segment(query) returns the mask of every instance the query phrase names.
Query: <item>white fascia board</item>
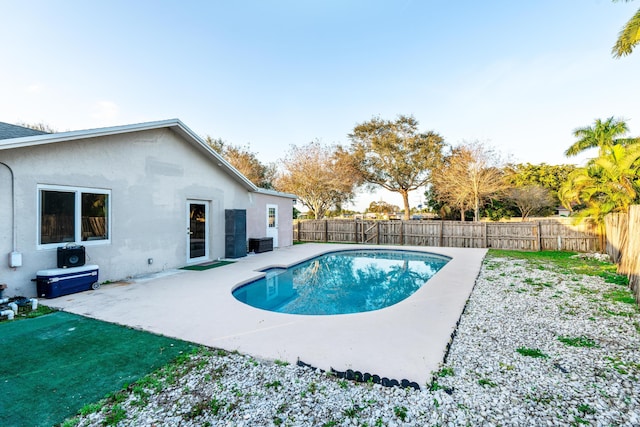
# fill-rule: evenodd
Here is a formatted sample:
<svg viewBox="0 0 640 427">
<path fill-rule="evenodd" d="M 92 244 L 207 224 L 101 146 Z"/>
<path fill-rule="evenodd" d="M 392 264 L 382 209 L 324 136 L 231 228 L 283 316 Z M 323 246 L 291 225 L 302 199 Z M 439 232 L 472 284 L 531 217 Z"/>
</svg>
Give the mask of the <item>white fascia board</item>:
<svg viewBox="0 0 640 427">
<path fill-rule="evenodd" d="M 0 150 L 26 147 L 30 146 L 41 145 L 59 142 L 113 135 L 131 132 L 148 130 L 174 126 L 181 122 L 177 119 L 167 120 L 143 123 L 119 126 L 103 128 L 63 132 L 2 140 L 0 140 Z"/>
<path fill-rule="evenodd" d="M 297 196 L 289 193 L 285 193 L 274 190 L 267 189 L 261 188 L 257 188 L 257 193 L 274 196 L 292 199 L 297 200 L 298 198 Z"/>
</svg>

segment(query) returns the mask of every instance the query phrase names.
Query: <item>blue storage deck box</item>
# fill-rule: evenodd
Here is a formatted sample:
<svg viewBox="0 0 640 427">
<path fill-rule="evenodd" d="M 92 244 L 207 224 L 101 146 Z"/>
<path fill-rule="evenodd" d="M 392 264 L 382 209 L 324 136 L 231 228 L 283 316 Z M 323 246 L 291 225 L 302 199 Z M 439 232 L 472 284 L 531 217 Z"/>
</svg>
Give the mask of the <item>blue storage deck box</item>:
<svg viewBox="0 0 640 427">
<path fill-rule="evenodd" d="M 37 289 L 38 297 L 55 298 L 60 296 L 92 289 L 99 289 L 98 276 L 99 269 L 98 265 L 83 265 L 85 266 L 66 268 L 59 268 L 37 271 Z"/>
</svg>

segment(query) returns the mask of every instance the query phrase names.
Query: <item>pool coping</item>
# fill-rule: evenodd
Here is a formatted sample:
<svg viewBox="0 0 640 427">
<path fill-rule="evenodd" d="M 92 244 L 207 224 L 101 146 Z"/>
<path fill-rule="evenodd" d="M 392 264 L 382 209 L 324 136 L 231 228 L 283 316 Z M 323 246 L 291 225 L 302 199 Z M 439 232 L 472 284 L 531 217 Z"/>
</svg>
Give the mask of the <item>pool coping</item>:
<svg viewBox="0 0 640 427">
<path fill-rule="evenodd" d="M 238 351 L 258 358 L 306 364 L 322 369 L 341 372 L 354 371 L 392 380 L 411 382 L 421 387 L 430 382 L 433 373 L 439 369 L 479 272 L 487 249 L 423 247 L 411 246 L 321 244 L 303 244 L 240 258 L 235 263 L 204 271 L 173 270 L 151 277 L 105 285 L 99 289 L 42 301 L 45 305 L 94 318 L 230 351 Z M 262 270 L 272 267 L 287 267 L 324 253 L 339 250 L 372 248 L 419 251 L 448 256 L 452 259 L 422 287 L 407 299 L 384 309 L 362 313 L 322 316 L 284 314 L 257 309 L 236 300 L 231 294 L 232 289 L 263 276 Z"/>
</svg>

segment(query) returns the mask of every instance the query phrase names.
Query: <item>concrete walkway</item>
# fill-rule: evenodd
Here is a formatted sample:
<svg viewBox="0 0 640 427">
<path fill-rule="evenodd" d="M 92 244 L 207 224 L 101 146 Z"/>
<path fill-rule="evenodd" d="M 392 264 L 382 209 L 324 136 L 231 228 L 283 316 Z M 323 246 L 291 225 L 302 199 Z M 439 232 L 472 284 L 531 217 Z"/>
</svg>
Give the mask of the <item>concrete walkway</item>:
<svg viewBox="0 0 640 427">
<path fill-rule="evenodd" d="M 349 369 L 400 381 L 405 379 L 423 386 L 430 381 L 432 372 L 437 371 L 479 272 L 486 250 L 453 248 L 303 244 L 245 257 L 232 264 L 204 271 L 171 270 L 157 275 L 125 282 L 103 285 L 100 289 L 41 301 L 45 305 L 94 318 L 230 351 L 234 350 L 260 358 L 293 362 L 300 361 L 325 370 L 345 371 Z M 391 307 L 366 313 L 326 316 L 291 315 L 260 310 L 237 301 L 230 293 L 235 287 L 263 276 L 259 271 L 269 267 L 286 267 L 325 252 L 361 248 L 387 248 L 425 251 L 449 256 L 453 259 L 411 297 Z"/>
</svg>

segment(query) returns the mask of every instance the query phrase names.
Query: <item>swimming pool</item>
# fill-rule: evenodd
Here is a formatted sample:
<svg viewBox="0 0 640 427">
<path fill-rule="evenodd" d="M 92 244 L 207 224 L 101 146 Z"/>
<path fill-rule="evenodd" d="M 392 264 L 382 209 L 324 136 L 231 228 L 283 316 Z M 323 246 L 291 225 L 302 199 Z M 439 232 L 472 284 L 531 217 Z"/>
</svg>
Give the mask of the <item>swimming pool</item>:
<svg viewBox="0 0 640 427">
<path fill-rule="evenodd" d="M 279 268 L 265 270 L 265 277 L 237 288 L 232 293 L 237 300 L 260 309 L 290 314 L 325 315 L 357 313 L 377 310 L 391 306 L 407 298 L 419 289 L 439 270 L 449 261 L 449 257 L 416 251 L 381 249 L 361 249 L 330 252 L 285 269 Z"/>
</svg>

